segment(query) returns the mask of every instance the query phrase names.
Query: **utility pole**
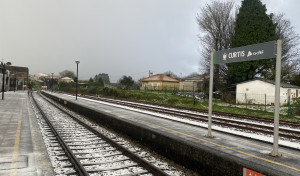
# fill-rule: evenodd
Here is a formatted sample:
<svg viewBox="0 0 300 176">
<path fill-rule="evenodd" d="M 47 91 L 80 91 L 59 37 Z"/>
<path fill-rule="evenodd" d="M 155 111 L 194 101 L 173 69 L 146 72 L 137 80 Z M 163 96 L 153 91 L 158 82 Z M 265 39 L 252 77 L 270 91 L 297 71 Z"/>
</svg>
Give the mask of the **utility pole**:
<svg viewBox="0 0 300 176">
<path fill-rule="evenodd" d="M 79 65 L 80 61 L 75 61 L 75 62 L 77 65 L 77 75 L 76 88 L 76 99 L 77 101 L 78 89 L 78 79 L 79 81 L 78 74 L 78 63 Z"/>
</svg>

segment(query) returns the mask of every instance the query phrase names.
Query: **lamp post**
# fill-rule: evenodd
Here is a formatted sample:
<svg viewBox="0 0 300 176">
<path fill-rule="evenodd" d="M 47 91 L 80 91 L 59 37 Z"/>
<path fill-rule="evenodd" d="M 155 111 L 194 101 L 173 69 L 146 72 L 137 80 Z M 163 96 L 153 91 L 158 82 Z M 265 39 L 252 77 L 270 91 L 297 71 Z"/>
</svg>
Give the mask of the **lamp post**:
<svg viewBox="0 0 300 176">
<path fill-rule="evenodd" d="M 5 83 L 4 84 L 5 81 L 5 74 L 6 70 L 5 67 L 6 65 L 9 66 L 11 65 L 11 62 L 6 62 L 8 63 L 1 62 L 2 68 L 3 79 L 2 80 L 2 100 L 4 100 L 4 89 L 5 85 L 4 87 Z"/>
<path fill-rule="evenodd" d="M 12 78 L 13 76 L 13 81 L 14 91 L 15 93 L 15 81 L 16 77 L 15 74 L 11 74 Z M 10 78 L 10 80 L 11 80 L 11 79 Z"/>
<path fill-rule="evenodd" d="M 53 74 L 55 73 L 50 73 L 52 74 L 51 87 L 53 93 Z"/>
<path fill-rule="evenodd" d="M 78 63 L 79 65 L 80 61 L 75 61 L 75 62 L 77 65 L 77 74 L 76 87 L 76 99 L 77 101 L 78 89 L 78 79 L 79 81 L 78 76 Z"/>
<path fill-rule="evenodd" d="M 14 77 L 14 93 L 16 91 L 17 83 L 17 79 L 18 78 Z"/>
</svg>

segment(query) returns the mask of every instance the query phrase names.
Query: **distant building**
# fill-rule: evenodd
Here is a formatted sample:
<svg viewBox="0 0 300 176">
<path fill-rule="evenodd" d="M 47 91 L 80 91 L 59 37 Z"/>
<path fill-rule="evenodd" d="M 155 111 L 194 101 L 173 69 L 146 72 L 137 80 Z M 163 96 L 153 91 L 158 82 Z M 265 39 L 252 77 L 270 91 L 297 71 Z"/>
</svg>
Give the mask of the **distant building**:
<svg viewBox="0 0 300 176">
<path fill-rule="evenodd" d="M 265 104 L 265 100 L 267 105 L 268 104 L 274 104 L 275 100 L 275 83 L 274 81 L 256 78 L 256 79 L 251 80 L 243 82 L 237 84 L 236 89 L 236 103 L 244 103 L 247 101 L 248 103 L 257 104 Z M 288 102 L 289 90 L 290 92 L 290 99 L 292 103 L 292 98 L 300 97 L 300 87 L 289 84 L 283 83 L 281 83 L 280 88 L 280 103 L 281 105 Z"/>
<path fill-rule="evenodd" d="M 141 90 L 178 90 L 179 88 L 179 80 L 168 76 L 163 74 L 160 74 L 152 75 L 152 72 L 149 77 L 138 80 L 142 83 L 141 88 Z"/>
<path fill-rule="evenodd" d="M 29 71 L 28 67 L 10 66 L 6 66 L 5 68 L 7 71 L 6 75 L 5 73 L 5 78 L 4 82 L 5 86 L 5 91 L 12 90 L 20 90 L 27 89 L 29 85 Z M 2 78 L 3 80 L 2 68 L 0 68 L 0 88 L 2 92 Z"/>
<path fill-rule="evenodd" d="M 208 78 L 209 78 L 208 74 L 204 74 L 200 75 L 201 74 L 197 74 L 189 76 L 188 76 L 181 79 L 179 86 L 180 91 L 193 91 L 193 90 L 197 92 L 199 91 L 203 91 L 204 89 L 204 80 Z"/>
<path fill-rule="evenodd" d="M 67 77 L 62 77 L 64 78 L 59 79 L 59 82 L 63 82 L 70 83 L 75 81 L 71 78 Z"/>
<path fill-rule="evenodd" d="M 45 79 L 43 78 L 48 77 L 48 75 L 43 73 L 37 73 L 33 75 L 32 80 L 36 80 Z"/>
<path fill-rule="evenodd" d="M 109 75 L 105 73 L 101 73 L 99 74 L 94 77 L 94 81 L 98 81 L 100 77 L 102 79 L 104 84 L 107 85 L 111 84 L 110 83 Z"/>
</svg>

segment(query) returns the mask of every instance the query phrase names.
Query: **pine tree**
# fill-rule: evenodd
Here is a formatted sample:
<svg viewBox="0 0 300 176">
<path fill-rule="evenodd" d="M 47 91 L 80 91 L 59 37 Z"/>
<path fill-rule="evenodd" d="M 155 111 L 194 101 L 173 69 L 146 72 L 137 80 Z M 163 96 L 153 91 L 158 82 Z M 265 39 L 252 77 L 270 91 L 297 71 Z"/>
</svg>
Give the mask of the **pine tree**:
<svg viewBox="0 0 300 176">
<path fill-rule="evenodd" d="M 266 12 L 267 10 L 260 0 L 243 0 L 236 19 L 235 28 L 235 33 L 232 39 L 232 46 L 237 47 L 266 42 L 275 40 L 275 31 L 276 25 L 272 21 L 272 16 L 267 15 Z M 228 67 L 227 74 L 231 83 L 235 83 L 243 81 L 252 79 L 256 74 L 262 74 L 274 64 L 275 64 L 274 59 L 265 59 L 263 60 L 234 63 L 229 64 Z"/>
</svg>

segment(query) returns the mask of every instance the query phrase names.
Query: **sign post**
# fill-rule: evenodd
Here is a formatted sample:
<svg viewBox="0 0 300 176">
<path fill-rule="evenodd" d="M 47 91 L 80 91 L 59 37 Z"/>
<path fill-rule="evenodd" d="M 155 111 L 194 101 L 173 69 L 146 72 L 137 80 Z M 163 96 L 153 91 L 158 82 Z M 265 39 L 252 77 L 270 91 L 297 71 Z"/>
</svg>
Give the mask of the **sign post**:
<svg viewBox="0 0 300 176">
<path fill-rule="evenodd" d="M 235 48 L 213 52 L 211 54 L 210 76 L 209 93 L 209 99 L 208 122 L 208 132 L 206 137 L 213 137 L 211 130 L 212 120 L 212 110 L 213 88 L 213 74 L 214 64 L 220 64 L 238 62 L 255 60 L 266 59 L 275 57 L 275 44 L 277 45 L 276 64 L 275 92 L 275 100 L 274 123 L 274 136 L 273 151 L 269 155 L 280 157 L 278 156 L 282 156 L 278 153 L 279 123 L 279 114 L 280 92 L 280 85 L 281 63 L 281 57 L 282 41 L 277 39 L 277 42 L 274 41 L 251 45 Z"/>
<path fill-rule="evenodd" d="M 280 91 L 281 65 L 281 59 L 282 45 L 282 41 L 280 40 L 278 40 L 276 44 L 277 44 L 276 64 L 276 68 L 275 87 L 275 101 L 274 120 L 274 134 L 273 145 L 273 149 L 271 153 L 270 154 L 271 156 L 280 157 L 281 155 L 278 151 L 279 130 L 279 113 L 280 95 Z"/>
<path fill-rule="evenodd" d="M 211 128 L 212 124 L 212 107 L 213 91 L 213 73 L 214 65 L 213 63 L 215 54 L 214 53 L 213 51 L 211 54 L 210 74 L 209 91 L 209 107 L 208 114 L 209 112 L 208 117 L 208 132 L 206 136 L 207 137 L 212 138 L 213 136 L 211 130 L 212 132 Z"/>
</svg>

